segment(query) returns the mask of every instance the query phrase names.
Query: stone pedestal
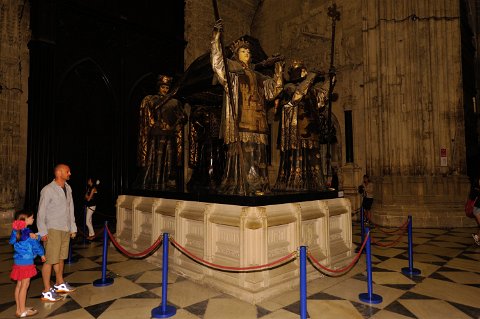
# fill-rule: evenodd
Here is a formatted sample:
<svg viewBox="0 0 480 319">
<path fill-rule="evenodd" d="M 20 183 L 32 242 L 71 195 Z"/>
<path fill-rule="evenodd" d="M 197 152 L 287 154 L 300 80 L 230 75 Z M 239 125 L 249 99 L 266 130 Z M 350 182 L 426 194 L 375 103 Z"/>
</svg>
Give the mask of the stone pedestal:
<svg viewBox="0 0 480 319">
<path fill-rule="evenodd" d="M 121 195 L 117 201 L 117 238 L 121 245 L 131 250 L 143 251 L 155 242 L 162 233 L 167 232 L 172 235 L 175 241 L 195 255 L 209 262 L 225 266 L 244 267 L 269 263 L 296 251 L 301 244 L 307 246 L 311 253 L 324 265 L 331 268 L 339 268 L 349 263 L 353 257 L 351 217 L 351 206 L 348 199 L 338 198 L 259 206 L 245 206 L 174 199 Z M 298 260 L 271 270 L 251 273 L 222 272 L 199 264 L 186 257 L 171 246 L 169 252 L 170 269 L 194 281 L 208 285 L 248 302 L 257 303 L 267 298 L 299 285 L 299 275 Z M 147 260 L 161 265 L 163 251 L 158 250 Z M 308 280 L 312 280 L 322 275 L 309 264 L 308 273 Z"/>
</svg>

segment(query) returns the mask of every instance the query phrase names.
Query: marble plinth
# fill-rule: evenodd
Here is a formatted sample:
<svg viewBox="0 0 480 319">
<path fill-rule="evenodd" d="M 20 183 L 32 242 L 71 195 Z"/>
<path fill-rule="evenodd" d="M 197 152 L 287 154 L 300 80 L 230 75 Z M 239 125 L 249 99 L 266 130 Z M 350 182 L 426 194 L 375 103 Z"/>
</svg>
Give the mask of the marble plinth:
<svg viewBox="0 0 480 319">
<path fill-rule="evenodd" d="M 155 242 L 162 233 L 167 232 L 181 245 L 197 256 L 210 262 L 226 266 L 243 267 L 269 263 L 296 251 L 299 246 L 305 245 L 322 264 L 331 268 L 339 268 L 349 263 L 353 257 L 351 211 L 350 201 L 344 198 L 331 198 L 289 203 L 280 203 L 268 205 L 246 206 L 235 204 L 217 203 L 168 198 L 147 197 L 134 195 L 120 195 L 117 201 L 117 240 L 125 248 L 132 251 L 143 251 Z M 271 270 L 251 273 L 224 272 L 208 268 L 193 261 L 170 245 L 169 252 L 169 270 L 192 280 L 212 287 L 251 303 L 257 303 L 267 298 L 299 285 L 299 260 Z M 162 264 L 162 250 L 160 249 L 147 259 L 154 264 Z M 309 264 L 307 279 L 312 280 L 322 275 Z"/>
</svg>

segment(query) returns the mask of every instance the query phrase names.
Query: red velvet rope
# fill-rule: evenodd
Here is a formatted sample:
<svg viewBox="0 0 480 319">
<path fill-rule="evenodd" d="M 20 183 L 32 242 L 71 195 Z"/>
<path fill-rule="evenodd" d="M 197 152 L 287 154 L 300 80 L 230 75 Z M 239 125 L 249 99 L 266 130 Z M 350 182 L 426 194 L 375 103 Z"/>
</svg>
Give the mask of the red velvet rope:
<svg viewBox="0 0 480 319">
<path fill-rule="evenodd" d="M 377 227 L 379 228 L 377 229 L 386 234 L 394 234 L 400 231 L 406 232 L 405 231 L 406 227 L 407 229 L 408 223 L 408 218 L 407 221 L 398 228 L 392 231 L 388 231 L 383 228 L 383 230 L 381 227 Z"/>
<path fill-rule="evenodd" d="M 399 243 L 402 238 L 403 238 L 404 234 L 405 233 L 401 233 L 394 241 L 391 241 L 384 243 L 378 241 L 374 241 L 373 236 L 372 234 L 372 244 L 382 247 L 391 247 Z"/>
<path fill-rule="evenodd" d="M 297 252 L 295 251 L 279 259 L 269 263 L 262 265 L 258 265 L 245 267 L 241 267 L 225 266 L 209 262 L 197 256 L 190 252 L 184 247 L 183 247 L 171 237 L 171 241 L 175 248 L 179 249 L 179 251 L 198 262 L 204 265 L 220 270 L 243 272 L 260 270 L 267 270 L 278 264 L 288 261 L 289 259 L 293 259 L 297 257 Z"/>
<path fill-rule="evenodd" d="M 317 261 L 309 251 L 308 253 L 308 257 L 314 264 L 315 265 L 324 270 L 328 272 L 335 273 L 341 273 L 349 271 L 357 262 L 359 259 L 366 244 L 368 238 L 370 234 L 370 231 L 365 237 L 364 241 L 359 251 L 355 257 L 350 264 L 342 268 L 338 269 L 331 269 L 322 265 L 318 260 Z"/>
<path fill-rule="evenodd" d="M 377 229 L 386 234 L 394 234 L 400 231 L 404 231 L 408 225 L 408 219 L 399 227 L 397 229 L 389 231 L 385 230 L 385 228 L 381 229 L 383 228 L 379 225 L 373 222 L 370 218 L 371 213 L 366 213 L 364 217 L 365 217 L 366 220 L 377 228 Z"/>
<path fill-rule="evenodd" d="M 140 258 L 144 257 L 148 255 L 158 248 L 162 242 L 162 235 L 159 236 L 159 237 L 152 246 L 148 248 L 144 251 L 139 253 L 132 253 L 127 251 L 122 247 L 120 245 L 113 236 L 107 226 L 107 231 L 110 238 L 112 242 L 118 250 L 119 250 L 124 254 L 132 258 Z"/>
</svg>

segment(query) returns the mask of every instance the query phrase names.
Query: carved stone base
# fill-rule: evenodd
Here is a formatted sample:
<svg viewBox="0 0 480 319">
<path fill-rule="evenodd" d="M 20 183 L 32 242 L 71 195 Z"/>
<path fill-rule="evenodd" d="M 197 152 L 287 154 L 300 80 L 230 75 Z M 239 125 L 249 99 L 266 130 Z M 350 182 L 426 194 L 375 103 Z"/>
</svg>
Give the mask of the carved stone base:
<svg viewBox="0 0 480 319">
<path fill-rule="evenodd" d="M 351 217 L 351 205 L 347 199 L 339 198 L 260 206 L 245 206 L 127 195 L 120 195 L 117 201 L 117 238 L 121 245 L 131 250 L 142 251 L 154 243 L 162 233 L 167 232 L 172 235 L 173 239 L 193 254 L 209 262 L 224 266 L 241 267 L 266 264 L 296 251 L 299 246 L 307 246 L 314 257 L 327 267 L 336 268 L 344 266 L 350 262 L 353 255 Z M 299 285 L 299 275 L 298 260 L 271 270 L 249 273 L 225 272 L 206 267 L 195 262 L 170 246 L 169 251 L 169 269 L 192 280 L 212 287 L 251 303 L 257 303 L 267 298 Z M 147 259 L 161 266 L 162 250 L 160 249 Z M 307 279 L 312 280 L 322 275 L 309 264 Z"/>
<path fill-rule="evenodd" d="M 465 216 L 464 207 L 469 191 L 469 182 L 467 176 L 457 175 L 452 175 L 448 176 L 389 176 L 377 181 L 377 190 L 372 210 L 372 220 L 376 223 L 385 226 L 397 226 L 403 224 L 409 214 L 412 216 L 414 227 L 474 227 L 476 224 L 474 220 Z"/>
</svg>

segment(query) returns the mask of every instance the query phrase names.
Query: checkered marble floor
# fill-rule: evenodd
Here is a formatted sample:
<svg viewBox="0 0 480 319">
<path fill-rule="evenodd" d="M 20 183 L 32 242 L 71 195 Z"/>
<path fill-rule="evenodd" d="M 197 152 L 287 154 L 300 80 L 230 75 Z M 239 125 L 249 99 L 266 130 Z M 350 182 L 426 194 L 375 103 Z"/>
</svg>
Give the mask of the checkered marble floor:
<svg viewBox="0 0 480 319">
<path fill-rule="evenodd" d="M 372 246 L 373 280 L 373 293 L 383 296 L 383 303 L 370 305 L 360 301 L 357 294 L 367 292 L 364 255 L 350 272 L 339 277 L 324 277 L 308 282 L 308 318 L 368 318 L 389 319 L 412 318 L 480 318 L 480 247 L 475 245 L 471 236 L 474 229 L 414 229 L 414 267 L 421 270 L 421 276 L 411 277 L 401 274 L 401 267 L 408 267 L 407 236 L 403 237 L 396 246 L 388 248 Z M 41 303 L 40 298 L 42 284 L 39 275 L 33 279 L 29 290 L 27 304 L 39 310 L 35 318 L 64 318 L 74 319 L 103 318 L 150 318 L 151 309 L 159 306 L 161 301 L 161 269 L 143 260 L 128 259 L 111 247 L 108 254 L 108 272 L 114 279 L 114 284 L 106 287 L 93 287 L 92 281 L 101 277 L 102 247 L 100 241 L 85 245 L 80 243 L 74 245 L 74 255 L 78 261 L 65 267 L 65 279 L 79 289 L 65 296 L 64 300 L 54 303 Z M 256 305 L 252 305 L 209 288 L 201 286 L 174 274 L 169 274 L 168 302 L 177 308 L 176 319 L 248 319 L 252 318 L 273 319 L 299 318 L 299 290 L 291 290 Z M 0 318 L 15 318 L 14 283 L 8 278 L 12 263 L 12 250 L 5 238 L 0 238 Z M 396 239 L 398 235 L 387 235 L 373 228 L 374 240 L 387 242 Z M 354 225 L 354 243 L 360 241 L 358 226 Z"/>
</svg>

